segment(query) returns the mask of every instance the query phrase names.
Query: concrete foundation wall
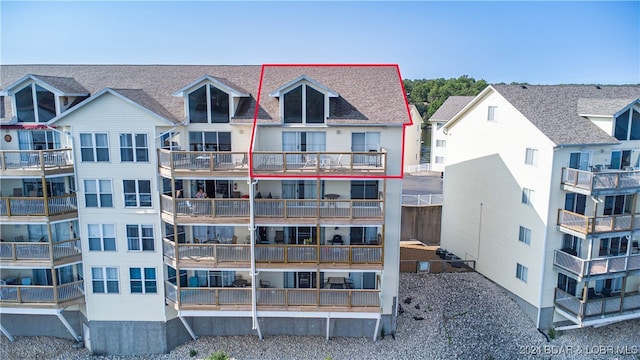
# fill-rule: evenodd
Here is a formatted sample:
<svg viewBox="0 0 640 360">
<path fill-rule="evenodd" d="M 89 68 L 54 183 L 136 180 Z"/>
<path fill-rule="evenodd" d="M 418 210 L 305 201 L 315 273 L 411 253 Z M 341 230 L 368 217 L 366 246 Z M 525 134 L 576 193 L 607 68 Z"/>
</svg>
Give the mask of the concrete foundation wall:
<svg viewBox="0 0 640 360">
<path fill-rule="evenodd" d="M 68 339 L 75 340 L 71 334 L 56 315 L 36 315 L 14 314 L 2 314 L 0 317 L 0 322 L 12 336 L 50 336 Z M 82 323 L 83 315 L 78 311 L 66 311 L 62 314 L 79 336 L 82 336 Z"/>
<path fill-rule="evenodd" d="M 92 321 L 89 323 L 90 331 L 91 350 L 93 354 L 99 355 L 103 354 L 118 355 L 159 354 L 168 352 L 166 330 L 165 322 L 138 322 L 116 321 Z"/>
<path fill-rule="evenodd" d="M 440 245 L 442 205 L 431 205 L 429 206 L 402 206 L 401 240 L 407 240 L 416 239 L 426 244 L 435 245 Z"/>
<path fill-rule="evenodd" d="M 179 318 L 175 318 L 166 322 L 166 336 L 167 350 L 170 351 L 176 347 L 192 340 L 193 340 L 182 322 Z"/>
</svg>

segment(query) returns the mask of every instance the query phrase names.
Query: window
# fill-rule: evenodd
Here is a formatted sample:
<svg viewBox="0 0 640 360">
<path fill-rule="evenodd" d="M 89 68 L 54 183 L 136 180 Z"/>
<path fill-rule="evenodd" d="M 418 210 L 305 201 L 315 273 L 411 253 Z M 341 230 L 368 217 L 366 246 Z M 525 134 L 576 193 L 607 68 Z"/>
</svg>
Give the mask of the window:
<svg viewBox="0 0 640 360">
<path fill-rule="evenodd" d="M 619 140 L 640 140 L 640 113 L 635 109 L 626 109 L 622 114 L 615 118 L 614 131 L 614 137 Z"/>
<path fill-rule="evenodd" d="M 436 147 L 442 147 L 442 148 L 446 147 L 446 141 L 444 140 L 436 140 Z"/>
<path fill-rule="evenodd" d="M 90 180 L 84 180 L 85 200 L 85 207 L 113 207 L 112 193 L 111 180 L 94 179 Z"/>
<path fill-rule="evenodd" d="M 92 279 L 93 293 L 119 293 L 119 288 L 118 271 L 116 267 L 92 267 L 91 270 L 92 275 Z"/>
<path fill-rule="evenodd" d="M 203 86 L 192 92 L 188 96 L 189 120 L 192 123 L 229 123 L 229 95 L 213 86 L 209 84 Z"/>
<path fill-rule="evenodd" d="M 44 123 L 56 117 L 55 95 L 51 92 L 36 84 L 31 84 L 15 93 L 16 113 L 18 122 L 39 122 Z"/>
<path fill-rule="evenodd" d="M 122 162 L 148 162 L 149 160 L 148 151 L 147 134 L 130 134 L 120 134 L 120 154 Z"/>
<path fill-rule="evenodd" d="M 189 132 L 189 139 L 190 151 L 231 151 L 231 132 Z"/>
<path fill-rule="evenodd" d="M 497 112 L 497 106 L 488 106 L 488 110 L 487 119 L 489 121 L 495 121 L 498 119 L 496 118 Z"/>
<path fill-rule="evenodd" d="M 114 224 L 88 224 L 88 233 L 89 251 L 116 251 L 115 228 Z"/>
<path fill-rule="evenodd" d="M 18 141 L 20 150 L 44 150 L 57 149 L 61 148 L 59 133 L 53 131 L 31 130 L 27 131 L 18 131 Z"/>
<path fill-rule="evenodd" d="M 436 123 L 436 130 L 440 130 L 444 125 L 446 123 L 441 122 L 437 122 L 439 123 Z"/>
<path fill-rule="evenodd" d="M 438 164 L 443 164 L 445 161 L 445 157 L 440 156 L 436 156 L 435 159 L 435 163 Z"/>
<path fill-rule="evenodd" d="M 520 241 L 528 245 L 530 245 L 531 235 L 531 230 L 522 226 L 520 226 L 519 229 L 519 241 Z"/>
<path fill-rule="evenodd" d="M 157 293 L 156 272 L 155 268 L 129 268 L 130 279 L 130 283 L 131 293 Z"/>
<path fill-rule="evenodd" d="M 82 161 L 87 161 L 108 162 L 109 160 L 108 135 L 105 133 L 80 133 L 80 143 L 81 157 Z"/>
<path fill-rule="evenodd" d="M 533 204 L 534 190 L 523 188 L 522 195 L 522 203 L 525 204 L 531 205 Z"/>
<path fill-rule="evenodd" d="M 618 195 L 606 196 L 604 202 L 604 206 L 603 215 L 612 215 L 633 214 L 633 193 L 628 195 Z"/>
<path fill-rule="evenodd" d="M 123 184 L 124 198 L 125 207 L 152 207 L 151 192 L 151 180 L 123 180 Z"/>
<path fill-rule="evenodd" d="M 133 251 L 154 251 L 154 246 L 153 225 L 126 225 L 127 232 L 128 246 L 128 250 Z"/>
<path fill-rule="evenodd" d="M 325 95 L 306 84 L 303 84 L 284 94 L 283 99 L 284 103 L 283 108 L 283 115 L 284 123 L 324 123 L 325 119 Z"/>
<path fill-rule="evenodd" d="M 525 163 L 525 164 L 535 166 L 537 166 L 538 160 L 538 150 L 536 149 L 530 148 L 526 148 Z"/>
<path fill-rule="evenodd" d="M 516 277 L 526 283 L 527 283 L 528 275 L 528 268 L 518 263 L 517 262 L 516 273 Z"/>
</svg>

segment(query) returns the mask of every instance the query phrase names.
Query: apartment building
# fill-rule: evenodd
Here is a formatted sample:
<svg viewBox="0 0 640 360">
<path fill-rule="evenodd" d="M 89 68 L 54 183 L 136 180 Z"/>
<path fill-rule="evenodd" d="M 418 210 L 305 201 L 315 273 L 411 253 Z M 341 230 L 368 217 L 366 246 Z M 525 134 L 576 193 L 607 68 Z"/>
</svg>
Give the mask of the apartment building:
<svg viewBox="0 0 640 360">
<path fill-rule="evenodd" d="M 252 334 L 261 336 L 280 334 L 375 337 L 383 329 L 388 333 L 395 329 L 398 283 L 403 138 L 411 122 L 397 66 L 15 66 L 2 66 L 2 189 L 0 236 L 0 307 L 2 331 L 5 335 L 49 335 L 74 338 L 96 353 L 123 354 L 161 353 L 198 336 Z"/>
<path fill-rule="evenodd" d="M 449 96 L 444 102 L 429 119 L 431 126 L 431 140 L 430 157 L 431 171 L 444 172 L 446 157 L 446 145 L 447 137 L 443 130 L 444 125 L 451 119 L 470 102 L 475 98 L 472 96 Z"/>
<path fill-rule="evenodd" d="M 562 329 L 604 325 L 624 320 L 640 318 L 640 158 L 640 86 L 604 86 L 584 85 L 542 86 L 494 85 L 488 87 L 453 116 L 443 127 L 447 143 L 447 154 L 442 225 L 442 246 L 464 259 L 476 260 L 476 270 L 506 289 L 540 328 L 558 327 Z"/>
</svg>

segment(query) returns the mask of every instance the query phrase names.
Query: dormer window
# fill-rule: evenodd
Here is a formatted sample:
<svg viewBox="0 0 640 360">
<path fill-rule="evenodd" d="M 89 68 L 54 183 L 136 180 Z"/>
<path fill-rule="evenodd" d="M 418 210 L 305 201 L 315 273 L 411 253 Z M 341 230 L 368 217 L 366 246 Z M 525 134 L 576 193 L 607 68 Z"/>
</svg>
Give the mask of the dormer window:
<svg viewBox="0 0 640 360">
<path fill-rule="evenodd" d="M 640 140 L 640 113 L 637 109 L 633 108 L 629 108 L 621 114 L 615 118 L 614 131 L 614 136 L 616 139 L 624 141 L 629 140 Z"/>
<path fill-rule="evenodd" d="M 323 93 L 306 84 L 303 84 L 284 94 L 284 123 L 324 123 L 325 119 L 325 98 Z"/>
<path fill-rule="evenodd" d="M 51 92 L 36 84 L 33 83 L 15 93 L 16 113 L 18 122 L 46 122 L 52 119 L 56 116 L 56 112 L 55 95 Z"/>
<path fill-rule="evenodd" d="M 210 84 L 207 84 L 188 94 L 188 99 L 189 121 L 192 123 L 229 123 L 229 94 L 217 88 Z"/>
</svg>

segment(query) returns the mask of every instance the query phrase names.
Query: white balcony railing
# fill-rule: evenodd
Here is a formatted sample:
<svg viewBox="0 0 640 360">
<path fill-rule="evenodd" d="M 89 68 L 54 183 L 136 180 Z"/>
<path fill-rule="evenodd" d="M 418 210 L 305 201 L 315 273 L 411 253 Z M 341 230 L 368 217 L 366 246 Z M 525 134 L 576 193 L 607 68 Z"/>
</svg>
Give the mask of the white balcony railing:
<svg viewBox="0 0 640 360">
<path fill-rule="evenodd" d="M 609 190 L 620 190 L 640 188 L 640 170 L 606 170 L 593 172 L 580 170 L 571 168 L 563 168 L 562 173 L 562 185 L 569 186 L 578 189 L 594 192 Z"/>
<path fill-rule="evenodd" d="M 588 260 L 580 258 L 557 249 L 554 251 L 554 265 L 571 272 L 581 277 L 589 276 L 613 274 L 619 272 L 640 270 L 640 254 L 605 257 Z"/>
</svg>

